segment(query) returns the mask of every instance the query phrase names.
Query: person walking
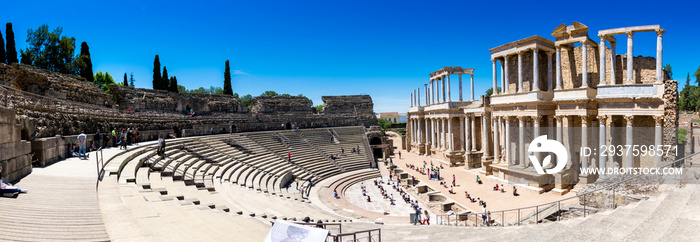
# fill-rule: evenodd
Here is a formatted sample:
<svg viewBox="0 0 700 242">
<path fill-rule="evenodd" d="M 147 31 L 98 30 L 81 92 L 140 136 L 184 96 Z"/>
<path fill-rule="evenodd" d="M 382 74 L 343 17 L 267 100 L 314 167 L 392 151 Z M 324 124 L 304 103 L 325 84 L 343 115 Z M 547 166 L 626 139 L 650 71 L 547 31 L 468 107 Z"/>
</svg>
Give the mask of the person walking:
<svg viewBox="0 0 700 242">
<path fill-rule="evenodd" d="M 428 210 L 426 209 L 422 211 L 424 212 L 423 216 L 423 224 L 431 225 L 430 224 L 430 218 L 428 212 Z"/>
<path fill-rule="evenodd" d="M 418 222 L 420 222 L 420 215 L 421 211 L 419 207 L 416 206 L 415 211 L 414 221 L 414 225 L 417 225 Z M 422 222 L 421 223 L 422 225 Z"/>
<path fill-rule="evenodd" d="M 82 132 L 78 135 L 77 139 L 79 144 L 79 157 L 86 157 L 86 144 L 87 136 Z"/>
<path fill-rule="evenodd" d="M 452 185 L 453 187 L 456 186 L 456 177 L 454 173 L 453 176 L 453 180 Z"/>
</svg>

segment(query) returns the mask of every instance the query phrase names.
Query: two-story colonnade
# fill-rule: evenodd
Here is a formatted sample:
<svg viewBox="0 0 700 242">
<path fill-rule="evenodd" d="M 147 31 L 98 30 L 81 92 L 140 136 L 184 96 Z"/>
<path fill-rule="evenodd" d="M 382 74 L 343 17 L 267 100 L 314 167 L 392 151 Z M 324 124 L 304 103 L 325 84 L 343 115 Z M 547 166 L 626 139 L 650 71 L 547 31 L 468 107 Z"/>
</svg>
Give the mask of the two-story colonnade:
<svg viewBox="0 0 700 242">
<path fill-rule="evenodd" d="M 582 155 L 580 147 L 590 147 L 597 151 L 601 146 L 652 145 L 656 146 L 675 144 L 678 115 L 676 106 L 678 99 L 677 83 L 669 79 L 662 69 L 662 38 L 665 31 L 658 25 L 619 28 L 598 31 L 599 42 L 589 38 L 587 25 L 575 22 L 569 26 L 562 24 L 552 32 L 554 41 L 538 36 L 525 38 L 490 49 L 492 65 L 493 95 L 475 101 L 472 81 L 472 100 L 462 102 L 460 81 L 460 102 L 451 102 L 449 98 L 449 75 L 454 74 L 473 73 L 473 69 L 452 68 L 447 67 L 431 74 L 430 83 L 424 85 L 426 97 L 424 105 L 419 101 L 420 89 L 416 89 L 412 95 L 412 105 L 408 114 L 407 138 L 412 152 L 427 155 L 455 166 L 462 165 L 479 169 L 484 173 L 512 183 L 518 183 L 538 192 L 552 191 L 564 194 L 576 185 L 594 182 L 599 176 L 580 175 L 581 168 L 636 167 L 655 167 L 674 157 L 631 155 L 631 151 L 612 156 L 599 152 Z M 567 148 L 570 158 L 564 171 L 556 174 L 538 174 L 530 163 L 527 152 L 530 140 L 542 135 L 560 142 Z M 633 35 L 638 32 L 655 32 L 657 37 L 656 57 L 633 57 Z M 627 35 L 627 53 L 622 55 L 616 53 L 616 35 Z M 447 84 L 447 99 L 444 98 L 445 91 L 438 86 L 437 95 L 444 95 L 442 99 L 432 99 L 434 82 Z"/>
</svg>

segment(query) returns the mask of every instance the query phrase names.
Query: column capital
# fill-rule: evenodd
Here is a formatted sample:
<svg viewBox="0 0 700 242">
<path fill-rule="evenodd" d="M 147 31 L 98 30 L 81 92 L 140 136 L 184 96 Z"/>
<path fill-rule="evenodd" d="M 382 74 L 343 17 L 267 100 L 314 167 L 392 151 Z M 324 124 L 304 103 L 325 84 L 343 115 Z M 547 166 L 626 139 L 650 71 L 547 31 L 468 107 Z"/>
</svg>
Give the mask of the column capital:
<svg viewBox="0 0 700 242">
<path fill-rule="evenodd" d="M 587 40 L 583 40 L 580 42 L 583 46 L 587 46 L 588 42 Z"/>
<path fill-rule="evenodd" d="M 626 115 L 623 117 L 626 122 L 626 124 L 631 125 L 634 119 L 634 116 L 630 115 Z"/>
<path fill-rule="evenodd" d="M 626 34 L 628 38 L 632 38 L 634 34 L 634 32 L 632 31 L 627 31 Z"/>
<path fill-rule="evenodd" d="M 654 122 L 655 120 L 655 125 L 660 126 L 662 126 L 663 125 L 664 117 L 665 116 L 659 115 L 655 116 L 653 116 Z"/>
<path fill-rule="evenodd" d="M 536 116 L 532 117 L 533 121 L 537 123 L 540 123 L 541 119 L 542 121 L 542 116 Z"/>
<path fill-rule="evenodd" d="M 605 115 L 598 115 L 597 118 L 599 121 L 599 123 L 606 123 L 606 119 L 609 117 Z"/>
<path fill-rule="evenodd" d="M 598 36 L 601 40 L 601 42 L 604 42 L 606 39 L 607 35 L 601 34 L 598 35 Z"/>
<path fill-rule="evenodd" d="M 657 31 L 656 32 L 658 36 L 664 36 L 662 35 L 666 32 L 665 31 L 664 29 L 660 29 Z"/>
<path fill-rule="evenodd" d="M 587 115 L 581 115 L 580 117 L 583 125 L 584 123 L 587 127 L 589 124 L 589 116 Z"/>
<path fill-rule="evenodd" d="M 516 118 L 521 122 L 525 122 L 528 118 L 527 116 L 517 116 Z"/>
</svg>

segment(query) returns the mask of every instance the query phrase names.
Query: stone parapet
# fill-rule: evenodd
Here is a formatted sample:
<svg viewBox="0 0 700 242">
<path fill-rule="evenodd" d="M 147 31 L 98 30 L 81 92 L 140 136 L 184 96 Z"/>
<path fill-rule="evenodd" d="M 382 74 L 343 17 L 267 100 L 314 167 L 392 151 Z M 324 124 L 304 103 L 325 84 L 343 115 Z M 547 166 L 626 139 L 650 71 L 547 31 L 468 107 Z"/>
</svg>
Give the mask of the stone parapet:
<svg viewBox="0 0 700 242">
<path fill-rule="evenodd" d="M 0 176 L 7 182 L 12 182 L 30 173 L 32 168 L 29 156 L 30 150 L 30 143 L 26 141 L 21 141 L 21 126 L 16 124 L 15 113 L 12 109 L 0 108 L 0 164 L 3 168 Z"/>
</svg>

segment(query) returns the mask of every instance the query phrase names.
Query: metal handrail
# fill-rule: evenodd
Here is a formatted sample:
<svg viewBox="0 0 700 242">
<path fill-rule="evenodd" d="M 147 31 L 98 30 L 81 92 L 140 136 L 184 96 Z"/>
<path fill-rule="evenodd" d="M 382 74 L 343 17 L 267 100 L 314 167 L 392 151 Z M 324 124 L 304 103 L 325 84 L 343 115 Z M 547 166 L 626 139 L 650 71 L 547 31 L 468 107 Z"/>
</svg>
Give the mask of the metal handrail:
<svg viewBox="0 0 700 242">
<path fill-rule="evenodd" d="M 97 173 L 97 177 L 98 181 L 100 179 L 100 175 L 104 169 L 104 157 L 103 152 L 101 147 L 95 152 L 96 162 Z"/>
<path fill-rule="evenodd" d="M 575 199 L 583 198 L 583 216 L 586 217 L 586 197 L 593 193 L 613 187 L 613 200 L 612 207 L 613 209 L 617 207 L 615 200 L 615 187 L 631 180 L 644 176 L 646 174 L 640 174 L 609 184 L 603 186 L 576 196 L 542 204 L 505 210 L 493 211 L 490 213 L 495 214 L 501 213 L 502 222 L 500 226 L 505 226 L 504 219 L 506 212 L 518 211 L 518 227 L 522 221 L 520 216 L 522 210 L 535 209 L 536 221 L 539 221 L 539 207 L 546 206 L 557 205 L 561 209 L 561 202 L 567 201 Z M 674 166 L 691 157 L 700 154 L 700 152 L 697 152 L 678 159 L 667 164 L 655 168 L 662 168 Z M 449 225 L 449 219 L 454 215 L 435 215 L 439 222 L 444 221 L 446 217 Z M 475 226 L 479 226 L 478 223 L 480 213 L 473 213 L 475 216 Z M 464 216 L 462 215 L 454 214 L 456 223 L 457 226 L 459 223 L 458 216 Z M 467 221 L 469 216 L 467 215 Z"/>
<path fill-rule="evenodd" d="M 332 238 L 332 241 L 337 242 L 341 242 L 343 237 L 352 236 L 353 238 L 352 242 L 353 241 L 358 241 L 357 238 L 358 234 L 362 234 L 367 233 L 368 235 L 368 241 L 373 241 L 372 238 L 372 233 L 376 231 L 378 235 L 378 240 L 375 241 L 381 242 L 381 229 L 377 228 L 378 229 L 372 229 L 357 231 L 352 232 L 348 233 L 341 233 L 335 234 L 331 233 L 330 232 L 328 236 Z"/>
</svg>

